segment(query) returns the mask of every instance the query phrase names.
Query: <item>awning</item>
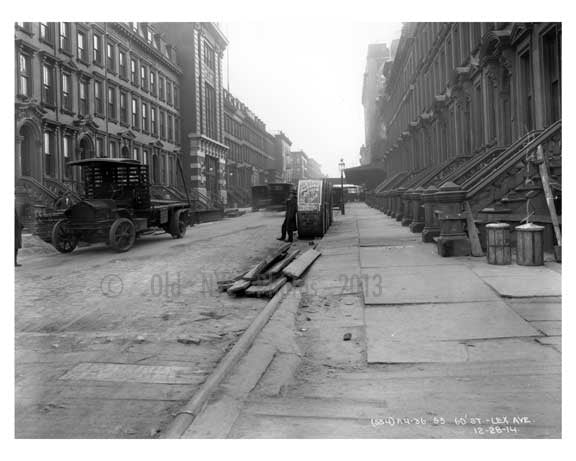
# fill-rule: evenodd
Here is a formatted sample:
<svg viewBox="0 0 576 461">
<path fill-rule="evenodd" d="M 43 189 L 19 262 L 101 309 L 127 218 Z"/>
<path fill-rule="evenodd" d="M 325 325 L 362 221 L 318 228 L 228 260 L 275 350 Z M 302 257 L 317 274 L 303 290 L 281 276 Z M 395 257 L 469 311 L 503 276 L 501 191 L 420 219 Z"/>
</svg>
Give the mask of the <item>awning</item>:
<svg viewBox="0 0 576 461">
<path fill-rule="evenodd" d="M 346 181 L 348 183 L 364 186 L 367 190 L 371 190 L 383 181 L 387 176 L 386 170 L 379 166 L 371 165 L 364 165 L 356 167 L 344 169 Z"/>
</svg>

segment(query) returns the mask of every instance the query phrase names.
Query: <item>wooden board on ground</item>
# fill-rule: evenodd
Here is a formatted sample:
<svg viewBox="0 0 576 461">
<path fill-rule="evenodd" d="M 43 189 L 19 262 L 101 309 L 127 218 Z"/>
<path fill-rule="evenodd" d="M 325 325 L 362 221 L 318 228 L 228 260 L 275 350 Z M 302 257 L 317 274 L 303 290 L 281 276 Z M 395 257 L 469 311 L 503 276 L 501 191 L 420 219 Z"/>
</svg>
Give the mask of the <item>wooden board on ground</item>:
<svg viewBox="0 0 576 461">
<path fill-rule="evenodd" d="M 283 259 L 271 267 L 267 272 L 270 276 L 274 276 L 280 274 L 282 270 L 296 258 L 300 254 L 300 250 L 296 250 L 289 254 Z"/>
<path fill-rule="evenodd" d="M 242 279 L 237 281 L 231 286 L 231 287 L 227 289 L 227 293 L 230 294 L 235 294 L 240 293 L 247 289 L 251 284 L 251 281 Z"/>
<path fill-rule="evenodd" d="M 289 265 L 283 269 L 282 273 L 289 278 L 293 279 L 298 278 L 303 274 L 306 270 L 321 254 L 320 252 L 314 249 L 310 249 L 301 255 Z"/>
<path fill-rule="evenodd" d="M 246 295 L 252 296 L 267 297 L 271 297 L 278 292 L 287 281 L 287 278 L 283 276 L 266 285 L 262 286 L 251 286 L 245 290 Z"/>
<path fill-rule="evenodd" d="M 285 254 L 291 246 L 291 243 L 286 243 L 279 248 L 275 250 L 263 259 L 250 269 L 247 273 L 243 275 L 242 279 L 251 281 L 256 279 L 260 273 L 264 271 L 267 267 Z"/>
</svg>

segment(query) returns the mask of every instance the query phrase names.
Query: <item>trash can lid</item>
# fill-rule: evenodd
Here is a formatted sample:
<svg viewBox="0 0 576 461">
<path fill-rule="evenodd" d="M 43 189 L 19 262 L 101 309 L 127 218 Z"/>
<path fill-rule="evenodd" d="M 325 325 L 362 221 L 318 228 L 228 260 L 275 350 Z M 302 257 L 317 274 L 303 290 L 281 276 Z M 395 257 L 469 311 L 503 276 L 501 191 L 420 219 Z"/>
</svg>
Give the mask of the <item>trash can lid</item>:
<svg viewBox="0 0 576 461">
<path fill-rule="evenodd" d="M 521 231 L 531 232 L 532 231 L 541 231 L 545 228 L 542 226 L 531 223 L 526 223 L 526 224 L 518 226 L 515 227 L 516 230 Z"/>
<path fill-rule="evenodd" d="M 486 228 L 493 229 L 509 229 L 510 227 L 511 226 L 507 223 L 490 223 L 486 225 Z"/>
</svg>

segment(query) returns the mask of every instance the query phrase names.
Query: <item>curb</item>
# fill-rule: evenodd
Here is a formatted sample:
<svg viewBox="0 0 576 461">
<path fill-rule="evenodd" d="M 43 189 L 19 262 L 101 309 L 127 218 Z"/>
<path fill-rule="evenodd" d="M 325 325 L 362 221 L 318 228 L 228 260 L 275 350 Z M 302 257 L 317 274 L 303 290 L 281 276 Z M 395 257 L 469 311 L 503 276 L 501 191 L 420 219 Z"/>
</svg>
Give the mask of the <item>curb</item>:
<svg viewBox="0 0 576 461">
<path fill-rule="evenodd" d="M 201 411 L 211 395 L 228 375 L 250 348 L 258 335 L 269 321 L 272 316 L 277 310 L 282 300 L 290 294 L 292 290 L 280 290 L 266 305 L 243 334 L 239 340 L 218 365 L 198 391 L 185 406 L 176 413 L 175 417 L 161 434 L 159 438 L 180 438 L 192 423 Z"/>
</svg>

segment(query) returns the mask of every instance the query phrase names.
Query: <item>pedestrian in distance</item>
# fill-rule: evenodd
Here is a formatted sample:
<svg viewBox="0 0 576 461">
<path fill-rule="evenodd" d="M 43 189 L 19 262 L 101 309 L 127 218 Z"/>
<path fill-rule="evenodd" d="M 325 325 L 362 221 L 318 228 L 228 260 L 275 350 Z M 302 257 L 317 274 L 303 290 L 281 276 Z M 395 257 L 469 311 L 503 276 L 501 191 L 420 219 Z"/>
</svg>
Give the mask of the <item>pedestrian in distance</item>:
<svg viewBox="0 0 576 461">
<path fill-rule="evenodd" d="M 286 241 L 293 242 L 293 234 L 297 229 L 297 223 L 296 219 L 297 213 L 297 195 L 295 190 L 292 190 L 289 197 L 286 202 L 286 206 L 285 217 L 282 226 L 281 233 L 281 237 L 276 240 L 284 241 L 288 237 Z"/>
<path fill-rule="evenodd" d="M 15 207 L 15 267 L 22 266 L 18 262 L 18 251 L 22 246 L 22 232 L 23 226 L 21 222 L 19 214 L 17 209 Z"/>
</svg>

